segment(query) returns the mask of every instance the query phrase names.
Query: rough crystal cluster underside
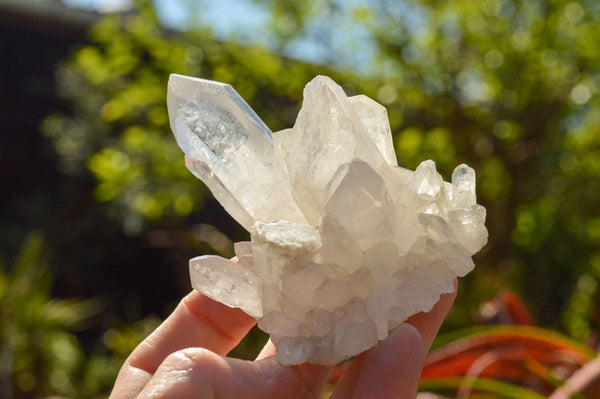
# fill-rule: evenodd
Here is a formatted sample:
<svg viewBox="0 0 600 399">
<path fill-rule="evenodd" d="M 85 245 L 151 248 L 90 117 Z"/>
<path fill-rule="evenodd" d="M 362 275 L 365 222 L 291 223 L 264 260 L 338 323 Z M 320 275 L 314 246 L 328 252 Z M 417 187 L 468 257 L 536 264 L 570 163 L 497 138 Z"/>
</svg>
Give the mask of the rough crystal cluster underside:
<svg viewBox="0 0 600 399">
<path fill-rule="evenodd" d="M 476 203 L 474 170 L 464 164 L 457 167 L 452 175 L 452 183 L 444 182 L 432 161 L 424 161 L 414 172 L 397 166 L 386 109 L 366 96 L 347 97 L 341 87 L 327 77 L 318 76 L 305 86 L 303 105 L 294 127 L 273 134 L 230 85 L 172 74 L 169 82 L 168 105 L 172 129 L 185 155 L 187 167 L 204 182 L 229 213 L 251 233 L 251 242 L 236 243 L 235 248 L 238 264 L 217 256 L 202 256 L 189 260 L 193 288 L 231 307 L 238 307 L 257 319 L 259 327 L 270 334 L 277 349 L 277 358 L 284 366 L 306 362 L 330 365 L 357 354 L 375 345 L 411 315 L 431 309 L 441 294 L 454 291 L 454 277 L 466 275 L 474 266 L 471 258 L 486 242 L 485 209 Z"/>
</svg>

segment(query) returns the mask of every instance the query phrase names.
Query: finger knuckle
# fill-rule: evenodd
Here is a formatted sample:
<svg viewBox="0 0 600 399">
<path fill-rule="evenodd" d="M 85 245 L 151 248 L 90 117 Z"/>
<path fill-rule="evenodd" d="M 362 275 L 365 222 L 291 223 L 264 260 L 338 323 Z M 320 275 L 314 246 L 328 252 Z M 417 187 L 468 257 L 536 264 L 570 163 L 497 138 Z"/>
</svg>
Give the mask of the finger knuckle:
<svg viewBox="0 0 600 399">
<path fill-rule="evenodd" d="M 172 353 L 166 357 L 162 365 L 164 368 L 174 370 L 200 371 L 206 372 L 215 368 L 218 364 L 218 360 L 219 356 L 208 350 L 203 348 L 185 348 Z"/>
</svg>

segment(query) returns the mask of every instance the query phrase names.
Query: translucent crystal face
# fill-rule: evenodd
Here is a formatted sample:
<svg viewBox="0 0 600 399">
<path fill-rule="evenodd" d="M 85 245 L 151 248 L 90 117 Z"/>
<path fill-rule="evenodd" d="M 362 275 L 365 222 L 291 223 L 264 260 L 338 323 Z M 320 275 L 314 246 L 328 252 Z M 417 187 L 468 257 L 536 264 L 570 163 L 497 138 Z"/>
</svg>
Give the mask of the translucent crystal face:
<svg viewBox="0 0 600 399">
<path fill-rule="evenodd" d="M 327 77 L 318 76 L 305 86 L 303 105 L 293 128 L 273 133 L 230 86 L 222 83 L 171 74 L 168 95 L 168 104 L 171 127 L 186 157 L 186 166 L 205 183 L 229 213 L 251 233 L 251 243 L 236 243 L 237 264 L 217 256 L 202 256 L 190 260 L 190 275 L 195 289 L 231 307 L 238 307 L 257 319 L 259 327 L 269 333 L 277 349 L 277 358 L 284 366 L 306 362 L 330 365 L 355 355 L 375 345 L 411 315 L 431 309 L 441 294 L 452 292 L 455 277 L 464 275 L 474 268 L 471 258 L 486 243 L 485 208 L 476 204 L 474 170 L 463 164 L 454 169 L 451 184 L 443 181 L 432 160 L 424 161 L 414 172 L 397 166 L 386 109 L 364 95 L 347 98 L 340 86 Z"/>
</svg>

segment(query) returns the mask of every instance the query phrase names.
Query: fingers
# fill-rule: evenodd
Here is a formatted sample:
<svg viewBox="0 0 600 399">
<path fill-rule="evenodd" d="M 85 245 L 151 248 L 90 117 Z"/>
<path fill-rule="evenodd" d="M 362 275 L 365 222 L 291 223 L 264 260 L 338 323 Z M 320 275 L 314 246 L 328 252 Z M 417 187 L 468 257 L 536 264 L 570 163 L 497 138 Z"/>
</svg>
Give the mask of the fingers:
<svg viewBox="0 0 600 399">
<path fill-rule="evenodd" d="M 340 381 L 332 399 L 352 398 L 356 399 L 379 398 L 414 398 L 417 391 L 419 378 L 422 370 L 425 354 L 420 334 L 412 325 L 403 323 L 393 331 L 387 339 L 383 341 L 376 347 L 358 356 Z"/>
<path fill-rule="evenodd" d="M 423 341 L 423 345 L 427 354 L 445 318 L 453 304 L 457 294 L 457 279 L 454 283 L 455 289 L 454 293 L 440 295 L 440 299 L 434 306 L 431 311 L 426 313 L 422 312 L 410 317 L 406 322 L 414 326 L 420 333 Z"/>
<path fill-rule="evenodd" d="M 147 338 L 134 350 L 125 363 L 118 376 L 111 398 L 134 398 L 150 379 L 159 366 L 170 354 L 182 349 L 192 347 L 202 347 L 219 354 L 224 355 L 237 345 L 255 323 L 255 320 L 240 310 L 231 308 L 212 300 L 198 292 L 193 291 L 182 300 L 174 311 L 160 327 Z"/>
<path fill-rule="evenodd" d="M 283 367 L 273 357 L 253 362 L 223 357 L 202 348 L 189 348 L 177 352 L 169 356 L 159 368 L 140 394 L 139 398 L 167 397 L 171 399 L 217 398 L 235 398 L 239 399 L 252 398 L 318 398 L 326 382 L 330 369 L 322 366 L 305 365 L 292 367 Z"/>
<path fill-rule="evenodd" d="M 151 335 L 134 350 L 119 373 L 111 399 L 163 396 L 173 398 L 203 397 L 224 398 L 234 397 L 243 399 L 247 397 L 318 398 L 332 368 L 307 364 L 285 368 L 274 359 L 275 348 L 268 342 L 255 363 L 222 357 L 236 346 L 255 323 L 255 320 L 238 309 L 233 309 L 212 300 L 196 292 L 191 292 L 178 306 L 172 315 Z M 400 326 L 384 341 L 374 348 L 358 356 L 340 383 L 333 398 L 414 397 L 425 355 L 455 299 L 456 293 L 441 295 L 439 301 L 430 312 L 416 315 Z"/>
</svg>

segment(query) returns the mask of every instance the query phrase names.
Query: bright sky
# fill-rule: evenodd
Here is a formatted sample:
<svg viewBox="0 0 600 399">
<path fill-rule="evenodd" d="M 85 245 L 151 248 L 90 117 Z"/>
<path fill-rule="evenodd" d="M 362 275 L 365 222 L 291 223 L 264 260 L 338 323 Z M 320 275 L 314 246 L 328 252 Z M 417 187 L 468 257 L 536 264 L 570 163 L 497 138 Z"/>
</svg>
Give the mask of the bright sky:
<svg viewBox="0 0 600 399">
<path fill-rule="evenodd" d="M 157 10 L 165 25 L 175 28 L 185 25 L 190 17 L 186 11 L 191 3 L 198 8 L 198 14 L 202 16 L 203 22 L 209 24 L 218 35 L 226 35 L 234 32 L 243 33 L 253 32 L 262 33 L 262 28 L 269 17 L 266 11 L 248 0 L 202 0 L 198 1 L 188 0 L 156 0 Z M 116 11 L 127 9 L 131 4 L 133 0 L 63 0 L 64 3 L 70 6 L 94 9 L 104 12 Z"/>
<path fill-rule="evenodd" d="M 237 38 L 247 42 L 260 44 L 269 47 L 269 33 L 265 26 L 270 18 L 269 11 L 262 7 L 251 0 L 155 0 L 158 14 L 165 25 L 175 29 L 188 27 L 196 25 L 210 26 L 217 36 L 224 38 L 231 34 L 235 34 Z M 333 31 L 333 39 L 342 48 L 347 48 L 350 55 L 348 59 L 339 58 L 338 61 L 357 70 L 363 70 L 368 65 L 373 53 L 373 48 L 370 44 L 365 31 L 352 26 L 344 25 L 341 20 L 336 22 L 326 21 L 328 25 L 334 23 L 336 27 Z M 319 38 L 305 38 L 295 41 L 287 50 L 285 55 L 318 63 L 330 63 L 332 58 L 331 49 L 318 42 Z M 93 9 L 103 12 L 117 11 L 126 9 L 131 6 L 133 0 L 62 0 L 69 6 Z M 198 16 L 199 21 L 192 20 L 193 16 Z M 190 5 L 195 8 L 190 11 Z"/>
</svg>

